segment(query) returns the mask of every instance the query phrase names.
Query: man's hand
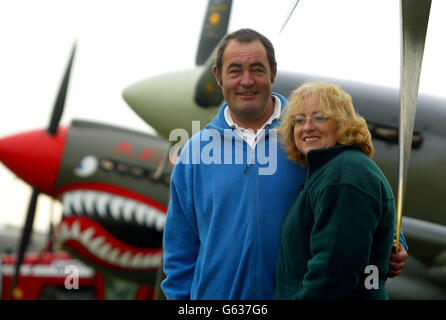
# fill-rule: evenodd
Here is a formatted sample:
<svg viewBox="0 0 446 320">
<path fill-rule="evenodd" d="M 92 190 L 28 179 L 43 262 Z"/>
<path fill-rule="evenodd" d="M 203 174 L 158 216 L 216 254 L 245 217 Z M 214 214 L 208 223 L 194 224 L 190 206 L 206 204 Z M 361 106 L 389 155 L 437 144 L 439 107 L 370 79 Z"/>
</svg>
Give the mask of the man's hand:
<svg viewBox="0 0 446 320">
<path fill-rule="evenodd" d="M 405 248 L 400 244 L 398 253 L 396 253 L 396 245 L 395 242 L 392 248 L 392 253 L 390 257 L 389 263 L 389 267 L 388 278 L 392 278 L 399 275 L 407 262 L 408 254 Z"/>
</svg>

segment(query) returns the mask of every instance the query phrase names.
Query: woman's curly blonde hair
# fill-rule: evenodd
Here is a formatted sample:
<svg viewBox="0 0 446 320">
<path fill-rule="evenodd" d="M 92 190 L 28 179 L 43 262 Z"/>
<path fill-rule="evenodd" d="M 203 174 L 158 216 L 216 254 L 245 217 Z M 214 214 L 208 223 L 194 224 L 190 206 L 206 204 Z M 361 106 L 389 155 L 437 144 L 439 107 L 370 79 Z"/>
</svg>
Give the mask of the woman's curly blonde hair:
<svg viewBox="0 0 446 320">
<path fill-rule="evenodd" d="M 306 157 L 297 148 L 294 139 L 294 120 L 305 100 L 311 97 L 317 99 L 320 103 L 321 112 L 326 116 L 334 120 L 336 125 L 336 141 L 341 144 L 346 145 L 356 145 L 368 156 L 372 158 L 374 151 L 371 138 L 371 135 L 364 118 L 355 112 L 351 96 L 338 86 L 333 84 L 320 81 L 313 81 L 305 83 L 292 92 L 288 99 L 289 103 L 282 116 L 281 124 L 278 129 L 279 136 L 287 154 L 289 159 L 304 166 Z"/>
</svg>

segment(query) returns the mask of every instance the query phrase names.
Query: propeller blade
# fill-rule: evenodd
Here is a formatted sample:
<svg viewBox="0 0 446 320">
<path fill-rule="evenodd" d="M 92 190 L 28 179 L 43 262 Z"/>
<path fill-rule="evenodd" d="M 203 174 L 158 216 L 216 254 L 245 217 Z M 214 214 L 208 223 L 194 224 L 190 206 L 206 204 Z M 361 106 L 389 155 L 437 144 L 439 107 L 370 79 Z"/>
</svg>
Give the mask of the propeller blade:
<svg viewBox="0 0 446 320">
<path fill-rule="evenodd" d="M 232 0 L 209 0 L 203 25 L 196 58 L 196 65 L 203 65 L 209 57 L 214 49 L 227 32 L 232 3 Z"/>
<path fill-rule="evenodd" d="M 55 205 L 55 201 L 54 198 L 51 202 L 49 218 L 48 241 L 47 239 L 47 244 L 48 242 L 47 251 L 49 252 L 53 252 L 53 248 L 54 228 L 54 222 L 53 224 L 54 218 Z"/>
<path fill-rule="evenodd" d="M 299 2 L 299 0 L 296 0 L 294 5 L 287 18 L 281 28 L 279 33 L 281 33 L 284 29 L 289 21 L 289 20 L 293 14 L 297 5 Z"/>
<path fill-rule="evenodd" d="M 40 192 L 37 188 L 33 188 L 33 191 L 30 200 L 27 212 L 25 224 L 20 241 L 19 246 L 15 268 L 14 277 L 11 284 L 9 294 L 10 298 L 13 297 L 13 292 L 16 285 L 18 281 L 20 274 L 20 268 L 22 264 L 23 260 L 30 238 L 33 226 L 34 218 L 36 209 L 37 201 L 38 196 Z"/>
<path fill-rule="evenodd" d="M 66 94 L 67 94 L 70 75 L 75 54 L 77 45 L 74 43 L 69 61 L 59 90 L 53 110 L 49 126 L 46 132 L 51 135 L 56 135 L 60 120 L 62 116 L 66 98 Z"/>
<path fill-rule="evenodd" d="M 204 108 L 214 106 L 218 106 L 222 103 L 224 99 L 221 88 L 218 85 L 213 72 L 213 65 L 215 64 L 215 60 L 217 52 L 216 47 L 215 49 L 207 61 L 197 82 L 195 90 L 195 95 L 194 97 L 195 101 L 199 106 Z"/>
<path fill-rule="evenodd" d="M 419 84 L 420 75 L 423 57 L 426 34 L 431 4 L 431 0 L 401 0 L 400 4 L 401 12 L 401 21 L 402 27 L 401 46 L 402 50 L 401 55 L 400 96 L 399 142 L 399 158 L 398 181 L 397 206 L 397 219 L 396 250 L 398 253 L 402 216 L 402 211 L 411 151 Z"/>
</svg>

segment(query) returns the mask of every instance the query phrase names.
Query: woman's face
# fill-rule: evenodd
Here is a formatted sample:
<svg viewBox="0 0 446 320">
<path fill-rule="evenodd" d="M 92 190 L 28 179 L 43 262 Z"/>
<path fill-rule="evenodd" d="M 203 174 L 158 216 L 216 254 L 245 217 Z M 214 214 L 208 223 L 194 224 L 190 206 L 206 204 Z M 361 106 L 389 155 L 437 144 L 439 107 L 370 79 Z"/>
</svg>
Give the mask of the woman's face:
<svg viewBox="0 0 446 320">
<path fill-rule="evenodd" d="M 308 97 L 304 101 L 298 112 L 295 116 L 294 123 L 294 138 L 297 149 L 306 156 L 310 150 L 332 147 L 336 144 L 336 126 L 334 120 L 326 117 L 321 111 L 318 98 Z"/>
</svg>

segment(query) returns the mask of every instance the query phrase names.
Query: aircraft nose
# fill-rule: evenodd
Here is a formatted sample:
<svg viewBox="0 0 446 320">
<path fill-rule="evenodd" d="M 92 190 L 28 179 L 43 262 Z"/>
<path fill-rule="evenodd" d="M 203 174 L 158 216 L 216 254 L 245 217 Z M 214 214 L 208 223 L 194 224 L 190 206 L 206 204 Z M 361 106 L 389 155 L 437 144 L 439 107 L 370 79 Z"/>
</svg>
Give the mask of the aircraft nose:
<svg viewBox="0 0 446 320">
<path fill-rule="evenodd" d="M 184 85 L 181 86 L 176 74 L 167 74 L 143 80 L 133 84 L 123 91 L 123 98 L 127 103 L 143 120 L 149 124 L 159 133 L 166 138 L 168 138 L 172 123 L 178 115 L 186 116 L 189 111 L 184 107 L 193 103 L 192 96 L 193 88 L 191 83 L 189 90 L 184 89 Z M 175 103 L 178 99 L 181 103 Z M 189 81 L 183 83 L 190 83 L 190 78 Z M 178 76 L 182 79 L 182 75 Z"/>
<path fill-rule="evenodd" d="M 201 73 L 201 68 L 193 70 L 188 70 L 176 72 L 158 76 L 140 81 L 126 88 L 123 92 L 123 97 L 126 102 L 142 119 L 153 127 L 164 138 L 168 139 L 171 131 L 177 128 L 182 128 L 186 130 L 191 134 L 194 129 L 191 129 L 193 121 L 199 121 L 202 128 L 214 117 L 218 108 L 201 108 L 195 103 L 194 96 L 196 83 Z"/>
<path fill-rule="evenodd" d="M 0 161 L 18 176 L 26 182 L 43 192 L 49 195 L 53 195 L 54 191 L 54 187 L 62 156 L 68 130 L 60 127 L 57 135 L 48 135 L 45 130 L 39 130 L 31 131 L 14 135 L 0 139 Z"/>
</svg>

